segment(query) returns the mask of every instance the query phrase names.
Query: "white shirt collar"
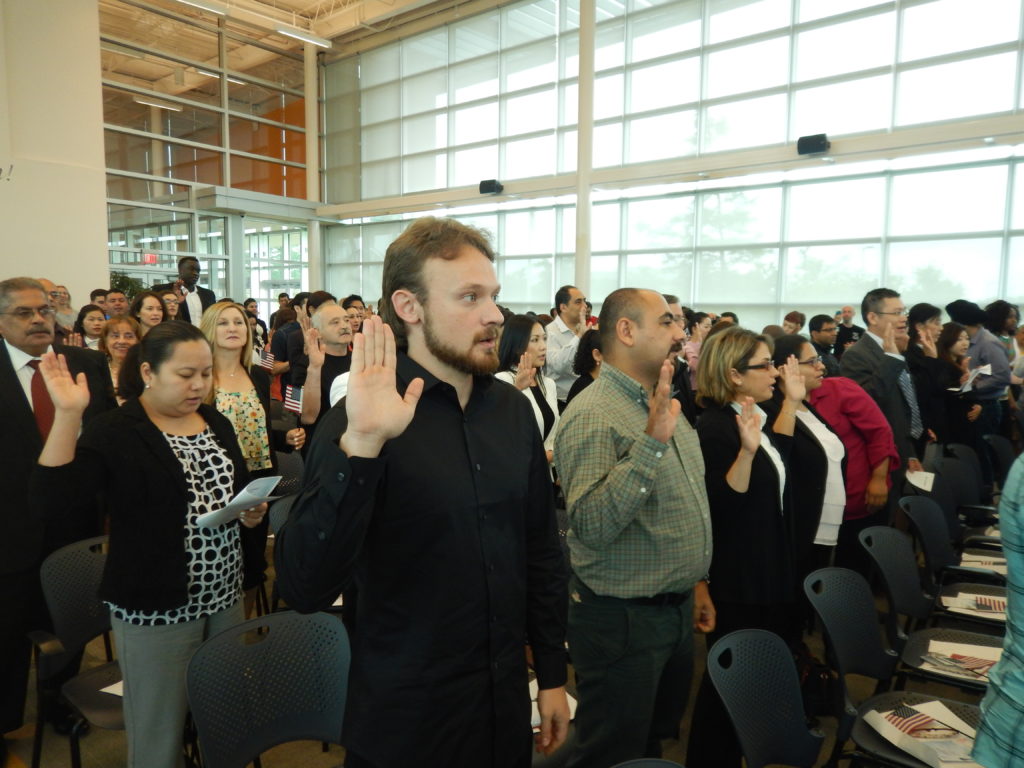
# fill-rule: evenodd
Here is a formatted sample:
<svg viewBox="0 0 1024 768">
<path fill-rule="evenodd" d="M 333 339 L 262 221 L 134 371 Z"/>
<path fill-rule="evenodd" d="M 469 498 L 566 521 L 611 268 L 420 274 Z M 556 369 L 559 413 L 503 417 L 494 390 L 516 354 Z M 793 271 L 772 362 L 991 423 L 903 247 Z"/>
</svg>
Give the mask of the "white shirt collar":
<svg viewBox="0 0 1024 768">
<path fill-rule="evenodd" d="M 571 332 L 573 331 L 565 324 L 560 315 L 556 315 L 552 322 L 552 326 L 553 324 L 560 333 Z"/>
<path fill-rule="evenodd" d="M 40 357 L 36 357 L 29 354 L 12 345 L 4 338 L 4 343 L 6 347 L 12 364 L 12 368 L 16 371 L 27 365 L 31 361 L 40 359 Z M 48 345 L 47 351 L 53 351 L 52 345 Z"/>
</svg>

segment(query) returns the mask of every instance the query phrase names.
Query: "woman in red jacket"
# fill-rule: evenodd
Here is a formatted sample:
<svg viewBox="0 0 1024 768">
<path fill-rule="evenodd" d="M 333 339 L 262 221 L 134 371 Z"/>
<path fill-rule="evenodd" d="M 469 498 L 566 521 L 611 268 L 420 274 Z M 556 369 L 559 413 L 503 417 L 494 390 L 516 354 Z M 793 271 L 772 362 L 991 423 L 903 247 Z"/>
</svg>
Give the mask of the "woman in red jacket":
<svg viewBox="0 0 1024 768">
<path fill-rule="evenodd" d="M 860 531 L 873 525 L 886 524 L 886 505 L 891 486 L 890 473 L 900 466 L 891 428 L 874 400 L 854 380 L 843 377 L 826 377 L 809 394 L 810 403 L 839 436 L 846 450 L 846 505 L 837 543 L 835 566 L 854 569 L 868 577 L 870 566 L 857 538 Z"/>
</svg>

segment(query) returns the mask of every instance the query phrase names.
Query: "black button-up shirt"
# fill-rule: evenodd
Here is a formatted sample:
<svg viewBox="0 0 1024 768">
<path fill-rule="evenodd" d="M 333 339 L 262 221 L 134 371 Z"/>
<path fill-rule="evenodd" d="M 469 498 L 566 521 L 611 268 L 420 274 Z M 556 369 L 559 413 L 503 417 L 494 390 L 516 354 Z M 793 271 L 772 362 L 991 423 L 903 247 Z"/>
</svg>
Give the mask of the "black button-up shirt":
<svg viewBox="0 0 1024 768">
<path fill-rule="evenodd" d="M 276 565 L 281 593 L 291 607 L 307 612 L 328 608 L 351 577 L 359 594 L 349 695 L 343 741 L 346 747 L 380 768 L 419 766 L 529 766 L 530 726 L 524 642 L 531 643 L 540 688 L 558 687 L 566 681 L 564 638 L 567 606 L 567 571 L 559 543 L 547 462 L 531 407 L 516 389 L 489 376 L 475 377 L 471 397 L 463 411 L 454 388 L 434 377 L 403 353 L 398 354 L 398 389 L 403 392 L 411 379 L 422 376 L 426 385 L 410 426 L 374 459 L 347 458 L 337 445 L 347 423 L 344 399 L 321 420 L 307 464 L 304 488 L 276 542 Z"/>
</svg>

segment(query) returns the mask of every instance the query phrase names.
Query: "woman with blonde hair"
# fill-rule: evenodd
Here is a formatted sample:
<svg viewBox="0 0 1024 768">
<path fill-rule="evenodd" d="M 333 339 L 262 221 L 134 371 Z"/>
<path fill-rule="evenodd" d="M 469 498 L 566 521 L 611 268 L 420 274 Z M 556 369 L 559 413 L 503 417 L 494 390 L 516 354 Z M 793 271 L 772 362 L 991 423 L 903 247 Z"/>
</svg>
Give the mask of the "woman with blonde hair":
<svg viewBox="0 0 1024 768">
<path fill-rule="evenodd" d="M 797 578 L 786 463 L 792 444 L 797 410 L 807 393 L 797 360 L 793 356 L 778 370 L 772 360 L 773 343 L 767 337 L 733 326 L 710 337 L 703 343 L 698 379 L 698 402 L 704 409 L 696 424 L 704 460 L 714 545 L 709 588 L 716 610 L 716 626 L 706 642 L 710 645 L 733 630 L 755 628 L 773 631 L 794 646 L 800 638 L 797 608 Z M 738 768 L 742 755 L 725 709 L 705 673 L 695 708 L 686 765 L 696 768 Z M 758 404 L 771 400 L 778 380 L 784 395 L 773 425 Z"/>
<path fill-rule="evenodd" d="M 247 314 L 242 306 L 230 301 L 221 301 L 210 306 L 203 313 L 200 328 L 212 348 L 213 356 L 212 384 L 205 401 L 231 422 L 248 471 L 252 477 L 275 475 L 277 463 L 275 449 L 290 451 L 301 449 L 305 441 L 305 431 L 299 427 L 284 433 L 273 433 L 270 424 L 270 380 L 266 371 L 253 364 L 252 349 L 253 342 Z M 244 588 L 247 592 L 263 581 L 263 570 L 248 575 Z M 265 544 L 268 522 L 264 521 L 259 530 Z"/>
</svg>

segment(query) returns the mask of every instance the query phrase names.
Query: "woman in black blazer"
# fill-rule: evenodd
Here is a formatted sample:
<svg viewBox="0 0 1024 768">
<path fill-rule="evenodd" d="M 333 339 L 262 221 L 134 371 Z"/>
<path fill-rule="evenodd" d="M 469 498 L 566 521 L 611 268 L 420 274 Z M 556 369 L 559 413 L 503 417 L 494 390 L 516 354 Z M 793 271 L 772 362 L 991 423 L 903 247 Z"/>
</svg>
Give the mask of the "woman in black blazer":
<svg viewBox="0 0 1024 768">
<path fill-rule="evenodd" d="M 805 399 L 796 406 L 796 423 L 788 463 L 799 475 L 800 481 L 789 484 L 789 494 L 794 529 L 795 557 L 798 585 L 810 572 L 830 565 L 832 552 L 836 544 L 846 502 L 844 475 L 845 447 L 836 432 Z M 825 373 L 825 366 L 818 353 L 805 337 L 798 335 L 786 335 L 775 340 L 773 359 L 778 367 L 792 357 L 796 358 L 807 394 L 820 386 Z M 780 389 L 764 407 L 773 425 L 780 414 L 784 396 Z"/>
<path fill-rule="evenodd" d="M 298 427 L 283 433 L 272 430 L 270 423 L 270 380 L 265 370 L 253 364 L 253 340 L 247 314 L 242 306 L 230 301 L 220 301 L 207 308 L 203 314 L 200 327 L 213 351 L 213 384 L 205 401 L 231 422 L 248 469 L 253 477 L 270 476 L 277 472 L 276 450 L 289 452 L 302 449 L 306 438 L 305 429 Z M 266 562 L 259 574 L 249 574 L 244 587 L 246 591 L 246 614 L 250 614 L 254 601 L 254 588 L 263 580 Z M 265 547 L 269 523 L 268 519 L 257 531 Z"/>
<path fill-rule="evenodd" d="M 735 326 L 719 332 L 704 342 L 698 374 L 698 402 L 705 408 L 696 425 L 703 453 L 713 532 L 713 550 L 709 587 L 716 610 L 716 627 L 707 640 L 709 646 L 724 635 L 740 629 L 759 628 L 775 632 L 791 643 L 800 638 L 795 608 L 797 596 L 793 530 L 787 492 L 786 461 L 791 449 L 796 410 L 806 394 L 798 363 L 792 357 L 780 371 L 774 366 L 770 339 Z M 730 768 L 741 765 L 741 751 L 727 715 L 706 673 L 695 706 L 686 764 L 694 768 Z M 785 396 L 771 427 L 766 414 L 756 404 L 771 400 L 779 375 Z"/>
<path fill-rule="evenodd" d="M 98 499 L 110 520 L 109 553 L 98 596 L 110 606 L 112 627 L 123 677 L 129 767 L 177 768 L 181 755 L 181 736 L 186 716 L 185 670 L 189 656 L 206 637 L 242 620 L 241 587 L 244 575 L 262 556 L 253 530 L 264 521 L 265 503 L 217 526 L 199 527 L 197 519 L 202 513 L 219 510 L 248 482 L 249 474 L 230 423 L 203 400 L 209 389 L 213 363 L 209 346 L 199 330 L 188 323 L 164 323 L 155 327 L 127 354 L 120 380 L 126 404 L 91 421 L 78 437 L 89 393 L 85 378 L 72 379 L 63 357 L 46 354 L 40 367 L 55 407 L 55 420 L 32 477 L 32 496 L 49 521 L 58 522 L 67 515 L 96 519 L 82 510 L 87 501 Z M 81 503 L 68 505 L 69 497 Z"/>
<path fill-rule="evenodd" d="M 917 303 L 908 312 L 908 326 L 909 340 L 904 356 L 912 379 L 922 421 L 925 429 L 917 444 L 921 456 L 932 435 L 941 442 L 939 435 L 948 435 L 948 424 L 944 383 L 944 362 L 938 358 L 937 342 L 943 328 L 941 319 L 942 309 L 927 303 Z"/>
</svg>

